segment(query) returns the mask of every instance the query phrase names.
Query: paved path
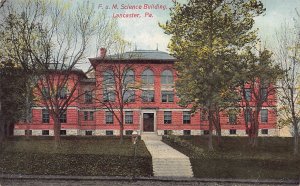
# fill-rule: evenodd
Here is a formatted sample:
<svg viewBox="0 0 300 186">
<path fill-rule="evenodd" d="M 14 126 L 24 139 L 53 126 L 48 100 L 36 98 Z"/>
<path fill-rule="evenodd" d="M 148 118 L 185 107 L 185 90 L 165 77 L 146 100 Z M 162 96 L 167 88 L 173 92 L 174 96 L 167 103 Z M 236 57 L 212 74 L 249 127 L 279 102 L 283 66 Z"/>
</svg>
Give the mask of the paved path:
<svg viewBox="0 0 300 186">
<path fill-rule="evenodd" d="M 161 136 L 157 136 L 156 134 L 142 134 L 142 138 L 144 141 L 146 146 L 150 153 L 152 157 L 153 170 L 154 176 L 175 177 L 193 177 L 193 174 L 189 158 L 183 154 L 174 149 L 161 141 Z"/>
</svg>

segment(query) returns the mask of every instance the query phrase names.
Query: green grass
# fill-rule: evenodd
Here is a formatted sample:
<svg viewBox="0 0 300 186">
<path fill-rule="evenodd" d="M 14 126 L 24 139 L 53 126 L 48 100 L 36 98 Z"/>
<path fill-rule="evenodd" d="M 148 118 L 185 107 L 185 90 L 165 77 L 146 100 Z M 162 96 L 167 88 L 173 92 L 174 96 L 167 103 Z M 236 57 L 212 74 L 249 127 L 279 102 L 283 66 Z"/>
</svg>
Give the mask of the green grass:
<svg viewBox="0 0 300 186">
<path fill-rule="evenodd" d="M 136 165 L 136 176 L 152 176 L 152 169 L 151 156 L 142 141 L 139 141 L 138 145 L 137 156 L 135 165 L 133 159 L 134 147 L 129 137 L 124 140 L 124 144 L 120 144 L 118 138 L 112 137 L 87 138 L 83 137 L 70 137 L 62 139 L 59 148 L 55 148 L 55 142 L 50 138 L 15 138 L 5 141 L 3 145 L 4 149 L 0 154 L 0 171 L 4 173 L 20 174 L 59 175 L 75 175 L 98 176 L 133 176 L 133 167 Z"/>
<path fill-rule="evenodd" d="M 292 152 L 292 138 L 287 138 L 267 137 L 258 139 L 258 147 L 254 149 L 250 148 L 248 144 L 248 138 L 244 137 L 222 137 L 223 144 L 218 148 L 215 137 L 214 139 L 214 145 L 215 151 L 213 152 L 208 151 L 207 145 L 208 141 L 207 137 L 201 136 L 185 136 L 187 137 L 182 137 L 176 142 L 168 139 L 164 139 L 165 142 L 190 157 L 195 177 L 204 178 L 233 178 L 256 179 L 294 179 L 298 180 L 300 176 L 300 155 L 294 156 Z"/>
</svg>

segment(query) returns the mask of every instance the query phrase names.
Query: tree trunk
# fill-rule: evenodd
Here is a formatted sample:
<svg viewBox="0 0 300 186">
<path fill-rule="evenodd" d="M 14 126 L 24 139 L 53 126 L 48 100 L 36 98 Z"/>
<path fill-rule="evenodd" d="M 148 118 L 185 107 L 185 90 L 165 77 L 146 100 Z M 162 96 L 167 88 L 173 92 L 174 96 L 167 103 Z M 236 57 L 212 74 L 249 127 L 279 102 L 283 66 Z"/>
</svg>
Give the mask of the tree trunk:
<svg viewBox="0 0 300 186">
<path fill-rule="evenodd" d="M 120 126 L 120 144 L 123 144 L 124 142 L 124 137 L 123 133 L 124 129 L 123 122 Z"/>
<path fill-rule="evenodd" d="M 212 117 L 212 113 L 209 109 L 208 113 L 209 125 L 209 136 L 208 147 L 210 151 L 213 151 L 214 150 L 213 145 L 213 124 Z"/>
<path fill-rule="evenodd" d="M 299 131 L 298 127 L 298 123 L 294 123 L 294 143 L 293 154 L 296 155 L 298 154 L 299 148 L 299 134 L 298 129 Z"/>
<path fill-rule="evenodd" d="M 58 117 L 53 117 L 54 123 L 54 137 L 56 149 L 60 144 L 61 137 L 60 136 L 61 124 Z"/>
<path fill-rule="evenodd" d="M 252 136 L 251 147 L 254 148 L 257 146 L 257 141 L 259 126 L 259 111 L 260 110 L 256 109 L 253 114 L 254 118 L 253 119 L 253 125 Z"/>
</svg>

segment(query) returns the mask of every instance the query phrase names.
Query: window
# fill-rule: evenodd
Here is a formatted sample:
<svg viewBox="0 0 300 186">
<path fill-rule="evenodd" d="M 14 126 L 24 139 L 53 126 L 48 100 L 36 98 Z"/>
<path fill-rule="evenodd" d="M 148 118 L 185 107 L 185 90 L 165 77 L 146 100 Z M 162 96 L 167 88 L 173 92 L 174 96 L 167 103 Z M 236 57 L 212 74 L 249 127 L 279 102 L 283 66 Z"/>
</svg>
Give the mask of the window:
<svg viewBox="0 0 300 186">
<path fill-rule="evenodd" d="M 135 100 L 135 91 L 133 90 L 126 90 L 124 94 L 123 100 L 125 103 L 134 102 Z"/>
<path fill-rule="evenodd" d="M 262 109 L 261 112 L 261 122 L 265 123 L 268 122 L 268 110 L 266 109 Z"/>
<path fill-rule="evenodd" d="M 110 135 L 108 136 L 113 135 L 113 131 L 111 130 L 106 130 L 106 135 Z"/>
<path fill-rule="evenodd" d="M 245 116 L 245 121 L 246 123 L 251 121 L 251 114 L 252 110 L 250 109 L 246 109 L 245 111 L 245 115 L 244 118 Z"/>
<path fill-rule="evenodd" d="M 229 123 L 232 124 L 236 124 L 237 118 L 237 116 L 234 110 L 229 110 L 228 119 L 229 119 Z"/>
<path fill-rule="evenodd" d="M 115 82 L 114 78 L 114 74 L 112 70 L 108 70 L 104 72 L 103 75 L 103 84 L 106 85 L 113 85 Z"/>
<path fill-rule="evenodd" d="M 268 90 L 267 88 L 261 88 L 260 90 L 260 94 L 261 100 L 266 101 L 267 100 L 267 96 Z"/>
<path fill-rule="evenodd" d="M 25 130 L 25 135 L 27 136 L 31 136 L 32 134 L 32 130 Z"/>
<path fill-rule="evenodd" d="M 191 130 L 183 130 L 183 135 L 191 135 Z"/>
<path fill-rule="evenodd" d="M 251 89 L 245 89 L 245 100 L 247 101 L 251 101 Z"/>
<path fill-rule="evenodd" d="M 172 71 L 168 70 L 166 70 L 162 72 L 161 77 L 161 84 L 164 85 L 172 84 L 174 83 L 173 80 L 173 76 Z"/>
<path fill-rule="evenodd" d="M 153 72 L 149 69 L 145 70 L 142 74 L 142 83 L 145 84 L 154 84 L 154 77 Z"/>
<path fill-rule="evenodd" d="M 164 111 L 164 124 L 171 124 L 172 122 L 172 112 L 170 111 Z"/>
<path fill-rule="evenodd" d="M 84 96 L 85 103 L 89 104 L 92 103 L 92 91 L 85 91 Z"/>
<path fill-rule="evenodd" d="M 113 124 L 113 113 L 109 111 L 106 111 L 105 120 L 106 118 L 106 124 Z"/>
<path fill-rule="evenodd" d="M 190 124 L 191 120 L 191 115 L 189 111 L 184 111 L 183 114 L 183 124 Z"/>
<path fill-rule="evenodd" d="M 92 131 L 88 130 L 90 131 L 85 131 L 85 135 L 87 136 L 91 136 L 92 135 Z"/>
<path fill-rule="evenodd" d="M 65 112 L 61 114 L 59 119 L 60 121 L 60 123 L 67 123 L 67 116 L 66 112 Z"/>
<path fill-rule="evenodd" d="M 125 124 L 132 124 L 133 122 L 133 112 L 131 111 L 125 111 Z"/>
<path fill-rule="evenodd" d="M 113 91 L 104 90 L 103 93 L 104 91 L 103 96 L 103 101 L 106 102 L 114 102 L 115 100 L 115 92 Z"/>
<path fill-rule="evenodd" d="M 66 135 L 66 130 L 60 130 L 60 135 Z"/>
<path fill-rule="evenodd" d="M 230 135 L 235 135 L 236 133 L 236 129 L 230 129 L 229 131 Z"/>
<path fill-rule="evenodd" d="M 133 84 L 135 81 L 134 71 L 132 70 L 129 70 L 125 71 L 124 77 L 125 75 L 124 79 L 124 83 L 127 87 L 128 84 Z"/>
<path fill-rule="evenodd" d="M 162 91 L 161 96 L 162 94 L 162 102 L 174 102 L 174 93 L 171 91 Z"/>
<path fill-rule="evenodd" d="M 126 130 L 125 133 L 125 135 L 132 135 L 133 131 L 134 130 Z"/>
<path fill-rule="evenodd" d="M 50 98 L 50 95 L 48 87 L 43 87 L 42 90 L 42 94 L 43 98 L 47 99 Z"/>
<path fill-rule="evenodd" d="M 207 110 L 203 109 L 202 111 L 201 109 L 201 115 L 200 120 L 203 121 L 207 121 L 208 119 L 208 117 Z"/>
<path fill-rule="evenodd" d="M 203 133 L 205 135 L 209 135 L 210 134 L 209 130 L 204 130 Z"/>
<path fill-rule="evenodd" d="M 142 98 L 143 102 L 154 102 L 154 91 L 152 90 L 143 90 L 142 94 Z"/>
<path fill-rule="evenodd" d="M 164 135 L 171 135 L 172 134 L 172 130 L 164 130 Z"/>
<path fill-rule="evenodd" d="M 87 120 L 93 121 L 94 119 L 94 112 L 92 111 L 84 111 L 84 121 L 89 121 Z"/>
<path fill-rule="evenodd" d="M 49 113 L 47 109 L 43 109 L 42 112 L 42 122 L 45 123 L 49 123 L 50 117 L 49 118 Z"/>
<path fill-rule="evenodd" d="M 49 135 L 49 130 L 42 130 L 42 135 Z"/>
<path fill-rule="evenodd" d="M 60 89 L 58 93 L 59 98 L 62 99 L 66 99 L 67 97 L 67 89 L 68 88 L 64 87 Z"/>
<path fill-rule="evenodd" d="M 261 129 L 261 134 L 267 135 L 268 133 L 268 129 Z"/>
</svg>

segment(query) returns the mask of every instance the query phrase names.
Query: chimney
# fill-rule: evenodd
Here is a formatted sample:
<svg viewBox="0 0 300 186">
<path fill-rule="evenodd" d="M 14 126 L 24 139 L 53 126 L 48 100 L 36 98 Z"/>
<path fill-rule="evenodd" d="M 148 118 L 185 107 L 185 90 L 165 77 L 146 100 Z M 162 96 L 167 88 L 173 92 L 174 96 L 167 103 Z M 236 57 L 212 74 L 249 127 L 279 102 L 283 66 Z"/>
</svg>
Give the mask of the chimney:
<svg viewBox="0 0 300 186">
<path fill-rule="evenodd" d="M 107 52 L 106 48 L 100 48 L 99 50 L 98 57 L 103 58 L 107 57 L 106 56 L 106 52 Z"/>
</svg>

